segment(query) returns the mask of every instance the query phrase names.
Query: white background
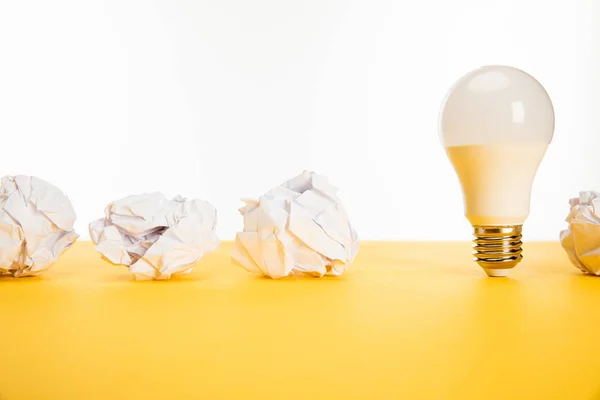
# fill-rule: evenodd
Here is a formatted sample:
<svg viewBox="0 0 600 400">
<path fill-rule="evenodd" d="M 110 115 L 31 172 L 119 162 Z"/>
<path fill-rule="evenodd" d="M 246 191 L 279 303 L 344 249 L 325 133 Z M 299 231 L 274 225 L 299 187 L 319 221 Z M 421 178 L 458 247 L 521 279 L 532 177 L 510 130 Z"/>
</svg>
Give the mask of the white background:
<svg viewBox="0 0 600 400">
<path fill-rule="evenodd" d="M 584 189 L 600 189 L 600 56 L 600 5 L 598 1 L 501 0 L 406 1 L 392 0 L 326 0 L 28 1 L 0 0 L 0 92 L 1 174 L 32 174 L 52 182 L 69 195 L 78 214 L 77 230 L 87 239 L 87 222 L 102 215 L 106 203 L 129 194 L 159 190 L 170 196 L 203 197 L 219 209 L 219 237 L 230 240 L 241 225 L 239 197 L 255 197 L 307 168 L 322 172 L 339 188 L 353 223 L 362 239 L 470 240 L 470 225 L 463 216 L 460 186 L 438 140 L 437 116 L 440 103 L 452 82 L 468 71 L 484 64 L 509 64 L 533 74 L 551 94 L 557 115 L 555 137 L 534 183 L 531 214 L 524 228 L 527 239 L 556 240 L 568 210 L 568 199 Z"/>
</svg>

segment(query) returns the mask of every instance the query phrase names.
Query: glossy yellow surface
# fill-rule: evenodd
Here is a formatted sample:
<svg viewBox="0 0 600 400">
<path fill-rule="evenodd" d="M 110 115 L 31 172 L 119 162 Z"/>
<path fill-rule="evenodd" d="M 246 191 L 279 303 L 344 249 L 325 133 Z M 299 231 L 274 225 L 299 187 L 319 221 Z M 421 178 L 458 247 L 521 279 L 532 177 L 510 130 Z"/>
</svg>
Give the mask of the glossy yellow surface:
<svg viewBox="0 0 600 400">
<path fill-rule="evenodd" d="M 469 243 L 363 243 L 357 259 L 344 277 L 271 280 L 252 276 L 229 262 L 230 242 L 202 260 L 190 276 L 166 282 L 134 282 L 124 267 L 115 267 L 101 260 L 90 243 L 77 243 L 42 278 L 0 278 L 0 400 L 37 399 L 318 399 L 600 399 L 600 278 L 582 276 L 568 261 L 558 243 L 526 243 L 524 261 L 513 270 L 511 278 L 488 278 L 471 260 Z"/>
</svg>

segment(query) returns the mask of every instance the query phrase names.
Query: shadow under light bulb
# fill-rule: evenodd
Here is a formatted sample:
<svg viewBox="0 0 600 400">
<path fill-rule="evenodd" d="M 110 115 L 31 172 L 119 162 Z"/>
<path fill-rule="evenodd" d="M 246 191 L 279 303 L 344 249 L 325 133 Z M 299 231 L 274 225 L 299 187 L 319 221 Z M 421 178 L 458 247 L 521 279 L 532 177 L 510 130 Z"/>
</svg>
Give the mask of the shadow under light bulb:
<svg viewBox="0 0 600 400">
<path fill-rule="evenodd" d="M 522 258 L 521 238 L 522 226 L 529 213 L 531 189 L 537 169 L 553 136 L 554 128 L 554 110 L 551 100 L 542 85 L 530 75 L 516 68 L 504 66 L 485 66 L 471 72 L 459 79 L 446 96 L 440 112 L 440 138 L 461 183 L 464 199 L 465 215 L 474 228 L 474 250 L 475 260 L 490 277 L 505 276 Z"/>
</svg>

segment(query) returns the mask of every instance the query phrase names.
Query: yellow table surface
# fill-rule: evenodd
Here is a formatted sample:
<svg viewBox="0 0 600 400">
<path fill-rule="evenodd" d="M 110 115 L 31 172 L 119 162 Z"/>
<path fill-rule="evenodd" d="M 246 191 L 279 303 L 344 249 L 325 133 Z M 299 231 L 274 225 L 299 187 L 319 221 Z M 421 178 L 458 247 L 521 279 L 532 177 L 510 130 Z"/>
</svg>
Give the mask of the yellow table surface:
<svg viewBox="0 0 600 400">
<path fill-rule="evenodd" d="M 585 276 L 572 266 L 558 243 L 526 243 L 524 259 L 509 278 L 490 278 L 471 260 L 469 243 L 432 243 L 364 242 L 355 262 L 343 277 L 271 279 L 256 277 L 229 263 L 230 243 L 223 243 L 219 250 L 200 261 L 191 275 L 166 282 L 134 282 L 125 268 L 104 262 L 89 242 L 78 242 L 42 278 L 0 278 L 0 399 L 244 399 L 600 399 L 600 278 Z"/>
</svg>

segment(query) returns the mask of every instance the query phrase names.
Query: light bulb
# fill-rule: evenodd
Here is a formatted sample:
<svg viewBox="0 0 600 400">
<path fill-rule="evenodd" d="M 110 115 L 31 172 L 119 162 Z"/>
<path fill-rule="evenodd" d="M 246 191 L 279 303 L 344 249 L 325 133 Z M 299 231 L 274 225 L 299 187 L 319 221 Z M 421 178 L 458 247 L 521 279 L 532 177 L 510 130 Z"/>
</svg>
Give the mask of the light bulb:
<svg viewBox="0 0 600 400">
<path fill-rule="evenodd" d="M 474 258 L 490 277 L 505 276 L 522 259 L 521 234 L 523 224 L 529 214 L 531 189 L 536 171 L 552 138 L 554 130 L 554 110 L 551 100 L 542 85 L 530 75 L 516 68 L 504 66 L 485 66 L 471 72 L 459 79 L 446 96 L 440 112 L 440 138 L 462 186 L 465 215 L 474 228 Z"/>
</svg>

